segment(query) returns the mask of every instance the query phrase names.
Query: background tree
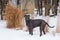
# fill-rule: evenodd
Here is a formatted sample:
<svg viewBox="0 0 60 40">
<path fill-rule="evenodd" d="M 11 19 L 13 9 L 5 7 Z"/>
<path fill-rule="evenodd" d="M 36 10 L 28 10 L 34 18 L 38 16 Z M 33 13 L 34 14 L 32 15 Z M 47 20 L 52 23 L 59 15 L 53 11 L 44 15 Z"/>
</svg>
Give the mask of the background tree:
<svg viewBox="0 0 60 40">
<path fill-rule="evenodd" d="M 38 10 L 37 14 L 42 15 L 43 14 L 42 11 L 42 0 L 34 0 L 35 4 L 35 8 L 38 9 L 37 12 Z"/>
</svg>

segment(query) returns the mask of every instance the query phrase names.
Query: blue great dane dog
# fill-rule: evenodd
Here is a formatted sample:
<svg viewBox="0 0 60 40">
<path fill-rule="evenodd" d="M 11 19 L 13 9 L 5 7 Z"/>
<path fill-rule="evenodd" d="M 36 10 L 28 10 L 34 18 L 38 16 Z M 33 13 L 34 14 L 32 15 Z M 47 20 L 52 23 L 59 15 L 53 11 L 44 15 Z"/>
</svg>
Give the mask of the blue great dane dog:
<svg viewBox="0 0 60 40">
<path fill-rule="evenodd" d="M 49 24 L 43 20 L 41 19 L 30 19 L 30 15 L 25 15 L 25 19 L 27 27 L 28 27 L 29 33 L 31 35 L 33 35 L 33 29 L 37 27 L 40 27 L 40 37 L 42 35 L 42 31 L 45 35 L 45 31 L 44 30 L 46 25 L 48 25 L 48 27 L 53 28 L 55 26 L 50 27 L 52 26 L 49 26 Z"/>
</svg>

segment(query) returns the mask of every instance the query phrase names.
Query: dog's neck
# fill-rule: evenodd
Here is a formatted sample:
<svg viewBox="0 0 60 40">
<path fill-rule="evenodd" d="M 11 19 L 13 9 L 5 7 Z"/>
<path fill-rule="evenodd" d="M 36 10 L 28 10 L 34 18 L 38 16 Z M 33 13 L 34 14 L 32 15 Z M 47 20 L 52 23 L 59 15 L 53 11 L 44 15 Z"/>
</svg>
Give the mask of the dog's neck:
<svg viewBox="0 0 60 40">
<path fill-rule="evenodd" d="M 29 20 L 25 20 L 27 25 L 31 22 Z"/>
</svg>

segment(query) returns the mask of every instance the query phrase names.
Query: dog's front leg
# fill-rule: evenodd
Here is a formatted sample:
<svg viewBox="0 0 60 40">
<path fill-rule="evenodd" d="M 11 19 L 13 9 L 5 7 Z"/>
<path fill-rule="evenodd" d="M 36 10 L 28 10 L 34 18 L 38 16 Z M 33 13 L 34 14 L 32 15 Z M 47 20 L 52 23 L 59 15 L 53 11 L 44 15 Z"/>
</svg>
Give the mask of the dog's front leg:
<svg viewBox="0 0 60 40">
<path fill-rule="evenodd" d="M 30 27 L 29 29 L 29 34 L 32 35 L 33 35 L 33 31 Z"/>
</svg>

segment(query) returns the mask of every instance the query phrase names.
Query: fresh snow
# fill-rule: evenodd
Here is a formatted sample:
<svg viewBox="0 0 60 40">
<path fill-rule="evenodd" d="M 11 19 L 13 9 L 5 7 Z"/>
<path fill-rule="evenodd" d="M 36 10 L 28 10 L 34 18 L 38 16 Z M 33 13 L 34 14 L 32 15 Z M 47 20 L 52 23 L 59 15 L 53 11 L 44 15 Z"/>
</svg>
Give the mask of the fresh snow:
<svg viewBox="0 0 60 40">
<path fill-rule="evenodd" d="M 34 35 L 32 36 L 28 34 L 28 32 L 23 31 L 25 30 L 20 30 L 10 29 L 4 28 L 0 28 L 0 40 L 60 40 L 60 33 L 56 33 L 56 35 L 54 37 L 51 33 L 47 32 L 49 33 L 46 33 L 46 35 L 42 35 L 40 38 L 39 33 L 37 30 L 34 31 Z M 35 28 L 37 29 L 39 28 Z"/>
<path fill-rule="evenodd" d="M 32 36 L 28 34 L 30 33 L 28 31 L 26 32 L 25 30 L 21 30 L 11 29 L 6 28 L 7 25 L 5 20 L 0 20 L 0 40 L 60 40 L 60 33 L 56 33 L 57 20 L 58 16 L 53 17 L 45 16 L 35 16 L 34 20 L 35 19 L 42 19 L 49 23 L 49 25 L 54 26 L 56 27 L 52 28 L 49 28 L 49 32 L 46 32 L 45 36 L 44 33 L 40 38 L 39 33 L 40 35 L 39 31 L 39 27 L 35 28 L 33 32 L 33 35 Z"/>
<path fill-rule="evenodd" d="M 49 28 L 49 32 L 46 33 L 46 35 L 43 34 L 41 37 L 39 36 L 39 27 L 35 28 L 33 32 L 34 34 L 32 36 L 30 35 L 29 34 L 28 31 L 27 32 L 23 30 L 8 29 L 8 28 L 6 28 L 6 21 L 5 20 L 0 20 L 0 40 L 60 40 L 60 33 L 57 33 L 55 32 L 55 28 L 52 28 L 52 31 L 51 28 Z M 49 21 L 51 20 L 56 20 L 57 16 L 56 17 L 51 17 L 49 18 Z M 54 22 L 54 25 L 55 25 L 55 21 L 51 21 L 51 22 L 49 22 L 50 25 L 52 24 L 52 22 Z M 41 16 L 42 17 L 42 16 Z M 46 18 L 47 19 L 47 18 Z M 45 20 L 45 19 L 44 19 Z M 50 23 L 51 23 L 51 24 Z M 53 34 L 54 33 L 54 34 Z"/>
</svg>

